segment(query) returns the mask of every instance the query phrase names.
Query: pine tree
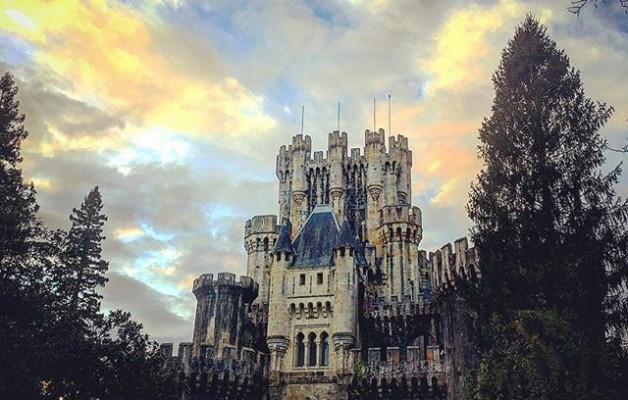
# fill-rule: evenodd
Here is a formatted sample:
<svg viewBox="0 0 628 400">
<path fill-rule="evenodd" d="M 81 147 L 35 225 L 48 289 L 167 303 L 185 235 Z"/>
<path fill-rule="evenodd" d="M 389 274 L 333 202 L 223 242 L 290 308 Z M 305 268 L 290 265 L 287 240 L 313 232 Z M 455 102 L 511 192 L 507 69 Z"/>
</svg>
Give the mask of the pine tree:
<svg viewBox="0 0 628 400">
<path fill-rule="evenodd" d="M 24 260 L 31 250 L 30 246 L 37 235 L 40 226 L 36 216 L 38 207 L 35 200 L 35 192 L 33 186 L 24 184 L 19 164 L 22 160 L 20 153 L 21 142 L 29 135 L 23 125 L 25 116 L 19 114 L 19 101 L 15 100 L 18 90 L 11 74 L 5 73 L 0 79 L 0 279 L 14 279 L 18 277 L 23 277 Z"/>
<path fill-rule="evenodd" d="M 591 101 L 584 93 L 578 72 L 571 68 L 568 58 L 546 34 L 546 29 L 529 14 L 502 53 L 502 60 L 493 78 L 495 93 L 491 117 L 484 120 L 479 133 L 479 153 L 485 164 L 471 190 L 468 212 L 475 225 L 473 237 L 481 261 L 482 283 L 468 299 L 479 315 L 482 358 L 478 376 L 480 398 L 594 398 L 604 391 L 609 397 L 612 384 L 601 365 L 601 355 L 606 353 L 609 334 L 619 334 L 626 329 L 625 297 L 621 294 L 628 278 L 628 204 L 616 196 L 614 189 L 621 171 L 618 166 L 606 175 L 602 173 L 606 143 L 598 131 L 612 115 L 612 107 Z M 532 386 L 541 391 L 532 393 Z"/>
<path fill-rule="evenodd" d="M 85 198 L 79 209 L 73 209 L 73 214 L 69 217 L 73 224 L 68 234 L 66 277 L 65 289 L 68 296 L 70 311 L 78 313 L 83 318 L 88 318 L 99 311 L 101 295 L 96 292 L 98 288 L 104 286 L 108 280 L 105 276 L 109 263 L 101 258 L 101 243 L 105 238 L 103 234 L 103 227 L 107 217 L 101 212 L 104 205 L 97 185 Z"/>
</svg>

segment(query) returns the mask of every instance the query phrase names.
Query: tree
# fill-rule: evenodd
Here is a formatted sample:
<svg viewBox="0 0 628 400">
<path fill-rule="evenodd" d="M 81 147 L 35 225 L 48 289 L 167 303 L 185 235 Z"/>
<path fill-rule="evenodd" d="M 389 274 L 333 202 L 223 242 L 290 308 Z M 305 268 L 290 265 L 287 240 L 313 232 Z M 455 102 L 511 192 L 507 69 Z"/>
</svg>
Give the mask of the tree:
<svg viewBox="0 0 628 400">
<path fill-rule="evenodd" d="M 596 9 L 598 6 L 598 4 L 608 5 L 608 3 L 616 3 L 619 7 L 624 9 L 624 13 L 628 14 L 628 0 L 573 0 L 568 8 L 570 12 L 579 16 L 582 10 L 589 5 L 593 5 Z"/>
<path fill-rule="evenodd" d="M 31 245 L 38 235 L 40 226 L 36 216 L 38 208 L 35 198 L 35 192 L 33 186 L 24 184 L 19 164 L 22 160 L 20 153 L 21 142 L 29 135 L 23 125 L 25 116 L 19 114 L 19 101 L 15 100 L 18 90 L 11 74 L 5 73 L 0 79 L 0 279 L 6 279 L 27 276 L 19 271 L 23 266 L 23 258 L 29 255 Z"/>
<path fill-rule="evenodd" d="M 107 217 L 101 213 L 103 206 L 102 199 L 97 185 L 85 198 L 79 209 L 73 209 L 73 213 L 70 217 L 72 226 L 68 234 L 68 240 L 66 253 L 67 257 L 65 272 L 65 287 L 70 309 L 82 315 L 83 318 L 88 318 L 99 311 L 101 295 L 97 292 L 98 288 L 104 286 L 108 280 L 105 276 L 109 263 L 101 258 L 101 241 L 105 239 L 103 235 L 103 227 Z"/>
<path fill-rule="evenodd" d="M 100 298 L 97 289 L 105 284 L 108 264 L 101 256 L 102 226 L 107 219 L 102 213 L 103 203 L 97 186 L 90 192 L 78 210 L 74 209 L 71 216 L 72 226 L 69 232 L 47 230 L 37 217 L 37 206 L 33 185 L 24 185 L 19 165 L 21 161 L 20 146 L 29 133 L 23 128 L 24 116 L 19 114 L 16 87 L 12 76 L 7 73 L 0 80 L 0 398 L 21 399 L 49 398 L 54 399 L 170 399 L 175 387 L 175 373 L 166 363 L 154 342 L 141 332 L 141 325 L 130 319 L 130 314 L 117 311 L 106 317 L 100 312 Z"/>
<path fill-rule="evenodd" d="M 479 314 L 481 358 L 478 379 L 478 398 L 596 398 L 603 394 L 613 399 L 612 386 L 622 386 L 603 369 L 601 354 L 607 354 L 609 335 L 619 335 L 626 330 L 626 299 L 622 295 L 628 275 L 628 203 L 617 197 L 613 188 L 621 171 L 619 166 L 603 175 L 605 141 L 598 132 L 612 114 L 612 107 L 592 101 L 586 97 L 577 71 L 570 67 L 569 59 L 546 34 L 546 29 L 529 14 L 502 53 L 502 59 L 493 79 L 495 91 L 491 117 L 485 119 L 479 133 L 479 155 L 484 161 L 484 167 L 471 189 L 468 212 L 475 225 L 472 234 L 481 261 L 482 280 L 478 288 L 468 295 L 470 304 Z M 544 389 L 537 393 L 529 393 L 531 386 Z M 527 371 L 537 371 L 531 382 Z"/>
</svg>

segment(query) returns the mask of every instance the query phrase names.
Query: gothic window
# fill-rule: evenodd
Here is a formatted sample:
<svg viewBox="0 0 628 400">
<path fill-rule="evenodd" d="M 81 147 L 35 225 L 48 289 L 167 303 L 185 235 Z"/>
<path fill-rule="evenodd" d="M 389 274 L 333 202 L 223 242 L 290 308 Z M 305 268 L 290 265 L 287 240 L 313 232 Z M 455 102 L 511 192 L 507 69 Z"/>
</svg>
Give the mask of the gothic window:
<svg viewBox="0 0 628 400">
<path fill-rule="evenodd" d="M 316 335 L 315 333 L 311 332 L 308 337 L 309 351 L 309 366 L 316 366 L 317 356 L 317 350 Z"/>
<path fill-rule="evenodd" d="M 323 273 L 317 273 L 317 283 L 318 285 L 323 284 Z"/>
<path fill-rule="evenodd" d="M 299 333 L 296 338 L 296 346 L 297 354 L 296 361 L 297 359 L 296 366 L 299 367 L 303 367 L 305 364 L 305 348 L 304 337 L 303 333 Z"/>
<path fill-rule="evenodd" d="M 263 241 L 263 247 L 264 251 L 268 251 L 269 249 L 269 241 L 268 237 L 265 237 Z"/>
<path fill-rule="evenodd" d="M 321 350 L 320 365 L 323 366 L 327 366 L 329 363 L 329 344 L 328 335 L 325 331 L 321 335 Z"/>
<path fill-rule="evenodd" d="M 299 284 L 300 286 L 304 286 L 306 282 L 306 278 L 305 274 L 300 274 L 299 279 Z"/>
</svg>

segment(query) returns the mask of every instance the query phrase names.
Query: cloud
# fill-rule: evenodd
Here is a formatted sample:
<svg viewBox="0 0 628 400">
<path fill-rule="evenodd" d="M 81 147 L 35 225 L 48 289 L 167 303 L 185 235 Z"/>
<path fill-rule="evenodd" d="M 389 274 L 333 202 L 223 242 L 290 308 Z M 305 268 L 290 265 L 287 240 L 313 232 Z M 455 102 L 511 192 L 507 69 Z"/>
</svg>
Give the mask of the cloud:
<svg viewBox="0 0 628 400">
<path fill-rule="evenodd" d="M 349 132 L 349 146 L 363 147 L 363 131 L 373 126 L 373 97 L 377 102 L 376 126 L 388 129 L 388 94 L 392 94 L 392 133 L 407 135 L 413 154 L 413 203 L 422 208 L 424 224 L 422 247 L 431 250 L 468 233 L 470 223 L 464 210 L 470 183 L 482 165 L 477 158 L 477 132 L 484 117 L 490 115 L 493 90 L 490 77 L 498 65 L 501 51 L 528 10 L 547 22 L 549 33 L 570 57 L 591 97 L 615 105 L 616 114 L 602 133 L 614 143 L 625 144 L 628 98 L 618 80 L 627 74 L 628 43 L 625 24 L 604 10 L 579 19 L 566 12 L 563 6 L 548 1 L 424 1 L 408 0 L 369 2 L 332 0 L 259 3 L 244 1 L 93 1 L 36 2 L 7 0 L 0 9 L 0 69 L 13 71 L 19 83 L 21 107 L 30 134 L 23 147 L 25 177 L 36 185 L 43 218 L 50 227 L 70 228 L 68 216 L 95 184 L 100 187 L 108 219 L 103 255 L 110 261 L 110 282 L 104 292 L 106 307 L 129 309 L 157 339 L 190 340 L 195 306 L 190 284 L 200 273 L 227 271 L 244 274 L 246 256 L 242 244 L 245 221 L 253 215 L 277 213 L 277 184 L 274 168 L 277 149 L 301 129 L 301 106 L 305 106 L 304 131 L 312 136 L 314 150 L 326 150 L 328 132 L 337 128 L 337 103 L 342 102 L 340 128 Z M 626 177 L 620 189 L 626 193 Z"/>
</svg>

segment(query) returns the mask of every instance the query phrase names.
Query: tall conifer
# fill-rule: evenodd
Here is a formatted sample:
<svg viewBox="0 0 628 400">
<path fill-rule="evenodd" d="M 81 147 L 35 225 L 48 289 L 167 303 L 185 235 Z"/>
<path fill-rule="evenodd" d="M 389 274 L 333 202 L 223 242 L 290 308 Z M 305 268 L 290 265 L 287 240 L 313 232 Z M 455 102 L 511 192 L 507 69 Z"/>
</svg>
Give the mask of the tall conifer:
<svg viewBox="0 0 628 400">
<path fill-rule="evenodd" d="M 27 137 L 28 133 L 23 126 L 25 116 L 19 114 L 19 103 L 16 99 L 18 90 L 12 75 L 6 72 L 0 79 L 0 279 L 12 279 L 23 276 L 24 258 L 28 256 L 30 246 L 39 226 L 36 216 L 38 207 L 35 200 L 35 192 L 33 186 L 24 184 L 19 166 L 22 159 L 20 153 L 21 142 Z"/>
<path fill-rule="evenodd" d="M 612 114 L 612 107 L 592 101 L 585 95 L 578 72 L 571 67 L 567 55 L 547 36 L 545 28 L 529 14 L 501 54 L 502 60 L 493 78 L 495 93 L 491 116 L 483 121 L 479 134 L 479 153 L 485 164 L 471 190 L 468 212 L 475 225 L 473 236 L 481 261 L 482 281 L 476 295 L 469 299 L 479 315 L 482 358 L 479 381 L 481 398 L 575 398 L 595 398 L 613 385 L 604 374 L 601 357 L 607 350 L 608 335 L 626 329 L 625 297 L 621 295 L 628 273 L 628 204 L 615 195 L 614 187 L 621 171 L 618 166 L 605 175 L 602 171 L 606 142 L 598 132 Z"/>
<path fill-rule="evenodd" d="M 103 227 L 107 217 L 101 213 L 103 206 L 102 199 L 97 185 L 85 198 L 79 209 L 74 209 L 70 218 L 72 226 L 68 234 L 67 261 L 68 274 L 66 275 L 69 298 L 71 310 L 84 313 L 83 317 L 88 317 L 97 313 L 100 307 L 100 300 L 102 296 L 97 293 L 97 289 L 105 284 L 108 280 L 105 276 L 109 263 L 101 258 L 101 243 L 105 238 L 103 234 Z"/>
</svg>

